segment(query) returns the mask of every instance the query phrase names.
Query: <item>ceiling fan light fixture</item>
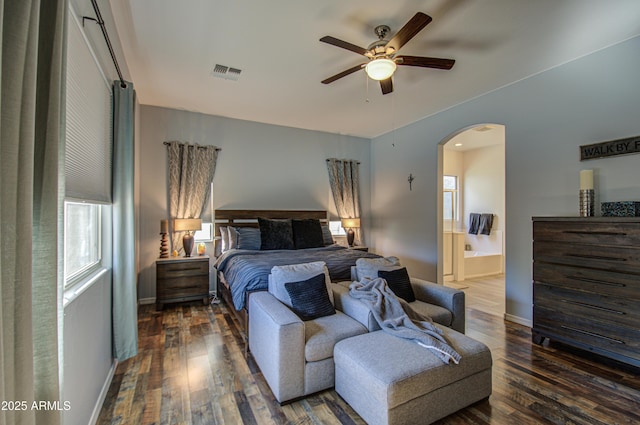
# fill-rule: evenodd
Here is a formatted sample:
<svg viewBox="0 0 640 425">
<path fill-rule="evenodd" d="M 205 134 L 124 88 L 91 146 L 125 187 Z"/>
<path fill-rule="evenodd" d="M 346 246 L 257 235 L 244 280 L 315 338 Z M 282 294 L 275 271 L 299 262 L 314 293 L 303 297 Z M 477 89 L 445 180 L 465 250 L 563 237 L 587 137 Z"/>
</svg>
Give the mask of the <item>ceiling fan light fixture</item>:
<svg viewBox="0 0 640 425">
<path fill-rule="evenodd" d="M 371 61 L 366 65 L 365 70 L 368 76 L 372 79 L 378 81 L 385 80 L 392 76 L 396 69 L 396 64 L 393 60 L 386 58 L 379 58 Z"/>
</svg>

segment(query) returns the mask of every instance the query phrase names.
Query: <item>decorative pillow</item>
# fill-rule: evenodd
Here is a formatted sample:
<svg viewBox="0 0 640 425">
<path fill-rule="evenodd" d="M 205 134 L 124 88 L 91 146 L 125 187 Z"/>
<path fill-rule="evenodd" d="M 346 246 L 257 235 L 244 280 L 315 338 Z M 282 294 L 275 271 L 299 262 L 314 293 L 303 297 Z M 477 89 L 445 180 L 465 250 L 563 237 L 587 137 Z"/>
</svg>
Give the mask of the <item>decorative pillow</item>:
<svg viewBox="0 0 640 425">
<path fill-rule="evenodd" d="M 291 265 L 275 266 L 271 269 L 271 273 L 269 277 L 268 287 L 268 291 L 287 306 L 292 307 L 291 299 L 285 287 L 285 283 L 303 281 L 319 274 L 325 274 L 325 282 L 331 303 L 333 304 L 333 296 L 328 269 L 323 261 L 304 263 Z"/>
<path fill-rule="evenodd" d="M 261 238 L 260 229 L 251 227 L 239 227 L 235 229 L 238 233 L 237 244 L 237 249 L 256 250 L 261 250 Z"/>
<path fill-rule="evenodd" d="M 319 220 L 315 219 L 292 219 L 292 226 L 295 248 L 299 249 L 323 247 L 324 243 L 322 229 Z"/>
<path fill-rule="evenodd" d="M 322 224 L 321 227 L 323 238 L 324 245 L 326 246 L 334 244 L 333 235 L 332 235 L 328 224 Z"/>
<path fill-rule="evenodd" d="M 378 270 L 394 270 L 400 268 L 400 263 L 398 257 L 387 257 L 385 258 L 360 258 L 356 260 L 357 279 L 361 281 L 364 279 L 374 279 L 378 277 Z"/>
<path fill-rule="evenodd" d="M 312 320 L 317 318 L 336 314 L 336 310 L 330 300 L 327 288 L 325 282 L 325 276 L 323 272 L 306 280 L 297 282 L 287 282 L 284 286 L 290 297 L 292 305 L 290 309 L 304 321 Z"/>
<path fill-rule="evenodd" d="M 229 250 L 238 248 L 238 233 L 236 229 L 236 228 L 229 226 L 227 227 L 228 233 L 228 248 Z"/>
<path fill-rule="evenodd" d="M 263 218 L 258 218 L 261 240 L 261 250 L 295 249 L 293 234 L 292 224 L 290 219 L 282 220 L 267 219 Z"/>
<path fill-rule="evenodd" d="M 394 270 L 378 270 L 378 277 L 385 279 L 389 287 L 396 296 L 403 299 L 408 302 L 412 302 L 416 300 L 415 294 L 411 285 L 410 278 L 406 268 L 404 267 Z"/>
<path fill-rule="evenodd" d="M 223 226 L 219 228 L 221 239 L 221 253 L 222 253 L 226 252 L 229 248 L 229 234 L 227 226 Z"/>
</svg>

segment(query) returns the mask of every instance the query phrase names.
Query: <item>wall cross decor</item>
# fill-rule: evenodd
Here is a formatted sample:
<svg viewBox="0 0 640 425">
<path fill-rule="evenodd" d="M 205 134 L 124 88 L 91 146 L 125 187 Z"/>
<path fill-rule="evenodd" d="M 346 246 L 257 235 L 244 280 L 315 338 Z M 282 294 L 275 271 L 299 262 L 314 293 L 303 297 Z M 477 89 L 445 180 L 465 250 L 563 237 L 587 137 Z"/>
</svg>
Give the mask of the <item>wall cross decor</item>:
<svg viewBox="0 0 640 425">
<path fill-rule="evenodd" d="M 415 178 L 414 177 L 411 173 L 410 174 L 407 180 L 409 183 L 410 192 L 412 189 L 412 183 Z"/>
</svg>

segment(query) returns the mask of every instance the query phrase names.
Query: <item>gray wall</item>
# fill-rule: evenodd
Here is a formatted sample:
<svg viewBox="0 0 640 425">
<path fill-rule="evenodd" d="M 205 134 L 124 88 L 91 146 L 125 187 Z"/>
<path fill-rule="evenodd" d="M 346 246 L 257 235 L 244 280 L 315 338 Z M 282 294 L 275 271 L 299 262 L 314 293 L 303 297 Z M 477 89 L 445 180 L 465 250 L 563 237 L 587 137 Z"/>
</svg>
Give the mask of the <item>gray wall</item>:
<svg viewBox="0 0 640 425">
<path fill-rule="evenodd" d="M 532 273 L 531 216 L 578 215 L 579 169 L 594 169 L 596 190 L 601 201 L 640 200 L 640 154 L 583 162 L 579 161 L 579 145 L 640 135 L 640 78 L 637 71 L 640 67 L 640 36 L 629 40 L 492 92 L 372 140 L 372 191 L 371 206 L 375 217 L 371 233 L 373 245 L 378 253 L 400 255 L 413 274 L 431 280 L 436 279 L 437 249 L 437 202 L 438 144 L 460 130 L 479 123 L 498 123 L 506 125 L 506 247 L 507 251 L 506 280 L 506 312 L 508 317 L 525 322 L 531 320 L 531 277 Z M 406 181 L 410 171 L 416 178 L 411 192 Z"/>
<path fill-rule="evenodd" d="M 115 364 L 112 359 L 111 310 L 111 270 L 108 270 L 92 285 L 77 298 L 64 307 L 64 400 L 70 403 L 71 409 L 64 412 L 64 425 L 78 425 L 90 423 L 90 419 L 96 419 L 101 405 L 101 392 L 105 390 L 115 369 Z"/>
<path fill-rule="evenodd" d="M 264 124 L 159 107 L 142 106 L 140 112 L 140 257 L 139 299 L 146 303 L 155 297 L 155 261 L 159 252 L 159 221 L 167 216 L 166 149 L 162 142 L 174 140 L 221 147 L 214 179 L 213 209 L 328 209 L 333 217 L 337 217 L 329 185 L 325 159 L 332 157 L 356 159 L 360 161 L 363 220 L 366 241 L 367 224 L 370 220 L 370 158 L 370 141 L 366 139 Z"/>
</svg>

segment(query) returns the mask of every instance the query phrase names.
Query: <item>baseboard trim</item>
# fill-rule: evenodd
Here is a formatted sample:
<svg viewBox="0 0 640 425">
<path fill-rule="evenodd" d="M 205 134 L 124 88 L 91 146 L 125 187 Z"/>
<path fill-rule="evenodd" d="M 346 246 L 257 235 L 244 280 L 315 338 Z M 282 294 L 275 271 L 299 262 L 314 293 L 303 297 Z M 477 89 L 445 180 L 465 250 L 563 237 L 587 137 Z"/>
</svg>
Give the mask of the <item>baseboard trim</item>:
<svg viewBox="0 0 640 425">
<path fill-rule="evenodd" d="M 95 406 L 89 421 L 89 425 L 95 425 L 98 421 L 101 410 L 107 395 L 116 370 L 117 369 L 118 361 L 117 359 L 113 359 L 113 362 L 110 369 L 105 382 L 102 388 Z"/>
<path fill-rule="evenodd" d="M 138 304 L 140 305 L 144 305 L 153 304 L 156 302 L 156 298 L 155 297 L 152 297 L 148 298 L 142 298 L 138 300 Z"/>
<path fill-rule="evenodd" d="M 504 316 L 504 320 L 515 323 L 532 328 L 532 321 L 521 317 L 510 314 L 505 313 Z"/>
</svg>

